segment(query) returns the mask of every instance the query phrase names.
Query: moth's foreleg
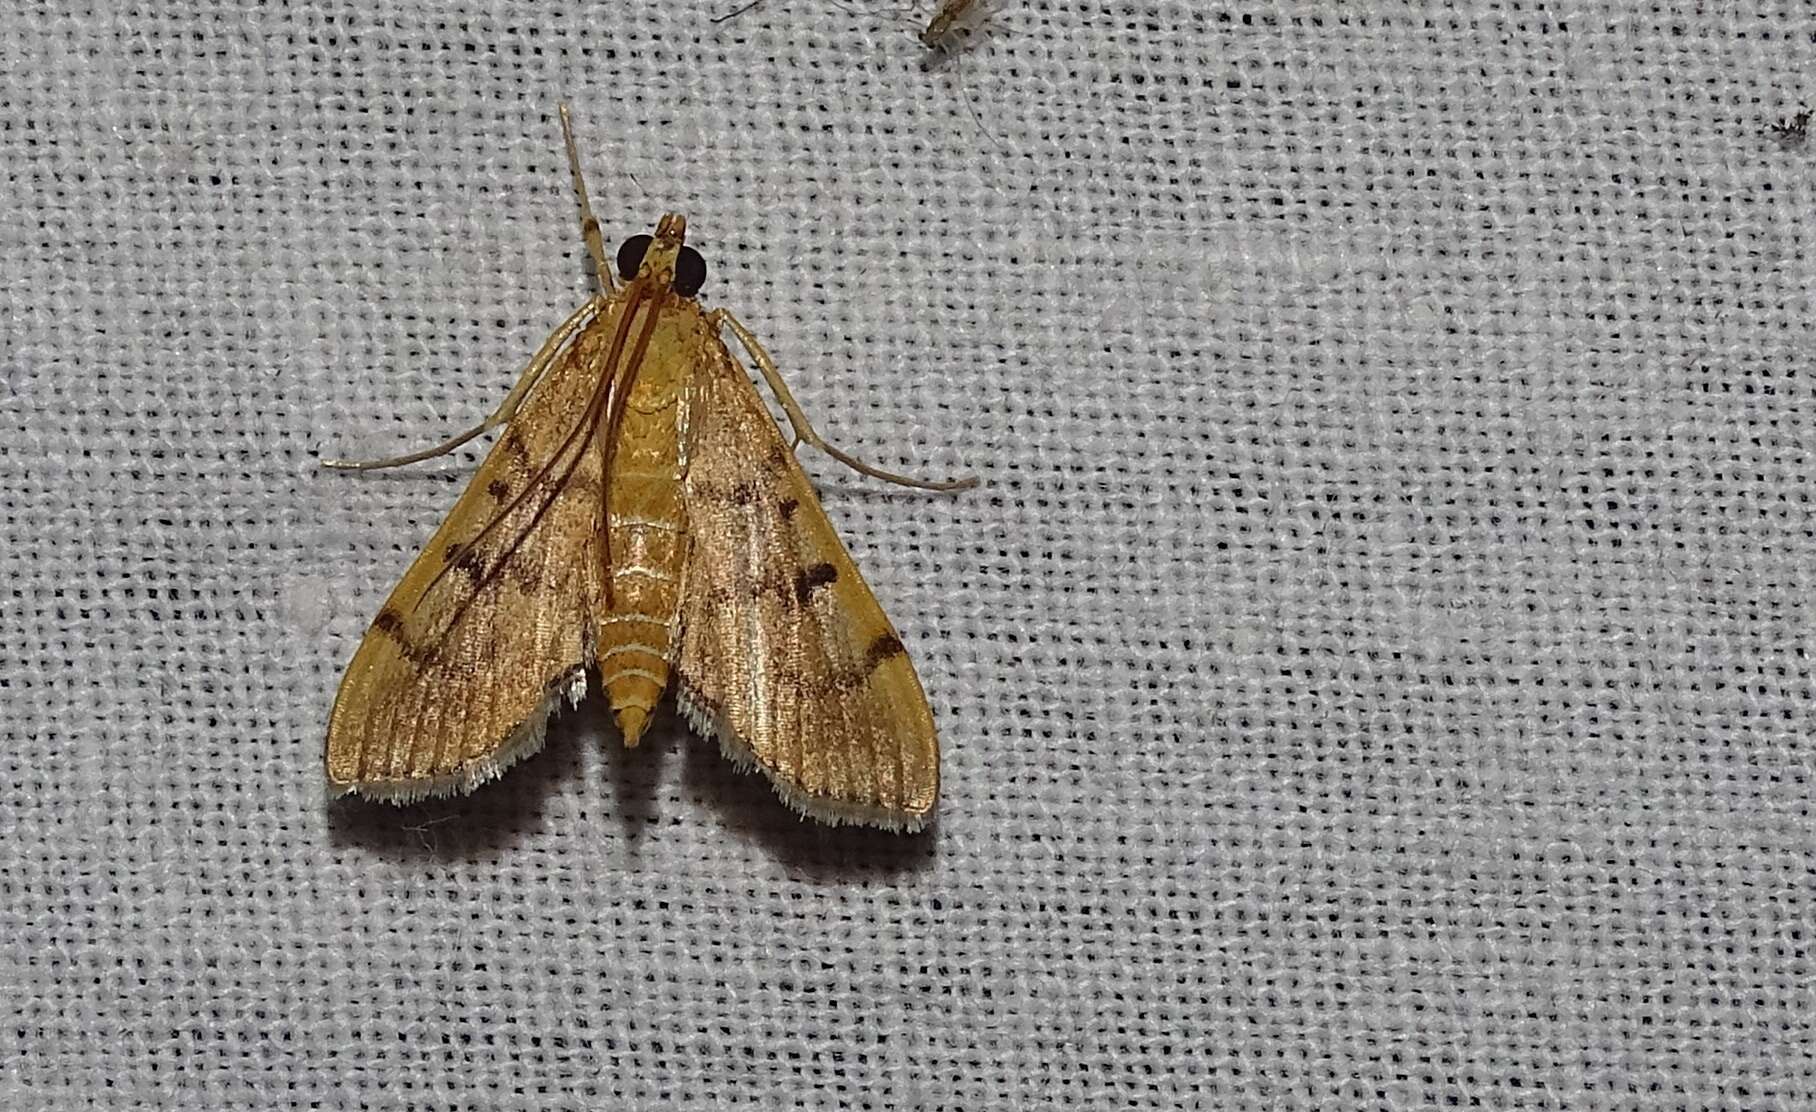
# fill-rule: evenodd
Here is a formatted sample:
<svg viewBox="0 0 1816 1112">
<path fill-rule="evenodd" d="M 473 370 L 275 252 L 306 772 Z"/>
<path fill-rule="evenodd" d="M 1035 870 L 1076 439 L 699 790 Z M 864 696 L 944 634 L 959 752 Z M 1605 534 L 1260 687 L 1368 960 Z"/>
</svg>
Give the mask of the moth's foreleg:
<svg viewBox="0 0 1816 1112">
<path fill-rule="evenodd" d="M 547 338 L 513 388 L 491 415 L 478 424 L 434 446 L 398 456 L 366 461 L 339 459 L 321 461 L 321 467 L 340 470 L 365 471 L 402 466 L 431 459 L 451 452 L 484 433 L 507 424 L 514 418 L 523 400 L 541 378 L 576 330 L 592 319 L 605 304 L 605 298 L 595 297 L 575 312 Z"/>
</svg>

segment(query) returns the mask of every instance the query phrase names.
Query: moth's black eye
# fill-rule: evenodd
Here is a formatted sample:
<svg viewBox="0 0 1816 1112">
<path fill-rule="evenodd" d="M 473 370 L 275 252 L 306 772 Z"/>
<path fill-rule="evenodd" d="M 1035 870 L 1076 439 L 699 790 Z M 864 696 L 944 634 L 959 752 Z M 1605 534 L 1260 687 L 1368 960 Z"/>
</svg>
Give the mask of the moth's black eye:
<svg viewBox="0 0 1816 1112">
<path fill-rule="evenodd" d="M 639 234 L 628 239 L 621 246 L 616 259 L 620 275 L 627 282 L 636 276 L 653 238 L 647 234 Z"/>
<path fill-rule="evenodd" d="M 683 245 L 678 255 L 672 289 L 681 296 L 690 298 L 697 294 L 706 280 L 707 270 L 703 257 L 693 248 Z"/>
</svg>

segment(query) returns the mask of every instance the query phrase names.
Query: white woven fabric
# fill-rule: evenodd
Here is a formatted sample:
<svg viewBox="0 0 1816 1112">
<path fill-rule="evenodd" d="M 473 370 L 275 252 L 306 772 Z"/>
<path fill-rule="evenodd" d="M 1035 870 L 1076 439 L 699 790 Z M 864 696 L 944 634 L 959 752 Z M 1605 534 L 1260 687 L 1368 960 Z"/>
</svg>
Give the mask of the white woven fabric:
<svg viewBox="0 0 1816 1112">
<path fill-rule="evenodd" d="M 1816 1106 L 1812 399 L 1814 144 L 1764 132 L 1800 107 L 1816 64 L 1808 6 L 1469 2 L 1371 5 L 1009 0 L 950 62 L 932 65 L 913 35 L 931 6 L 777 0 L 716 26 L 731 3 L 202 4 L 22 2 L 0 21 L 0 645 L 0 1107 L 7 1109 L 1806 1109 Z M 767 343 L 826 432 L 856 454 L 933 476 L 975 469 L 988 485 L 958 498 L 888 489 L 811 458 L 828 507 L 914 653 L 944 731 L 945 791 L 937 834 L 916 840 L 808 826 L 669 719 L 627 755 L 593 703 L 560 719 L 548 750 L 469 799 L 403 809 L 325 801 L 319 749 L 338 674 L 379 603 L 470 473 L 478 452 L 370 477 L 320 473 L 318 457 L 402 452 L 476 421 L 587 289 L 554 110 L 569 98 L 611 244 L 679 210 L 712 269 L 703 298 L 733 308 Z"/>
</svg>

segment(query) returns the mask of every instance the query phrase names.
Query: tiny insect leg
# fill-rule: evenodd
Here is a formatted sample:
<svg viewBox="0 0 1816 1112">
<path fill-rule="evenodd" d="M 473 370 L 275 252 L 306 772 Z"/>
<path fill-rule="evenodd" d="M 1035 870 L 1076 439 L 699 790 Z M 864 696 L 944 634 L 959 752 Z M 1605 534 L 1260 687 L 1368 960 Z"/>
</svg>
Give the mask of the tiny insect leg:
<svg viewBox="0 0 1816 1112">
<path fill-rule="evenodd" d="M 796 448 L 804 441 L 854 470 L 876 479 L 912 488 L 935 491 L 954 491 L 968 489 L 977 485 L 978 481 L 974 476 L 944 481 L 921 480 L 879 469 L 853 457 L 828 442 L 814 430 L 806 415 L 792 395 L 774 362 L 752 332 L 725 309 L 717 309 L 708 315 L 715 328 L 722 325 L 730 329 L 751 357 L 783 408 L 793 429 Z"/>
<path fill-rule="evenodd" d="M 490 416 L 478 424 L 436 445 L 399 456 L 367 461 L 338 459 L 321 461 L 321 467 L 339 470 L 362 471 L 383 469 L 416 463 L 449 453 L 486 432 L 509 423 L 524 399 L 546 371 L 572 334 L 591 319 L 606 303 L 603 297 L 594 297 L 573 314 L 549 336 L 512 389 Z"/>
<path fill-rule="evenodd" d="M 582 237 L 595 268 L 595 277 L 601 293 L 608 294 L 615 292 L 616 286 L 612 271 L 606 257 L 599 223 L 591 209 L 573 133 L 568 105 L 564 102 L 558 107 L 579 215 Z"/>
<path fill-rule="evenodd" d="M 749 0 L 737 8 L 722 15 L 711 18 L 710 22 L 716 24 L 726 22 L 755 8 L 764 0 Z"/>
</svg>

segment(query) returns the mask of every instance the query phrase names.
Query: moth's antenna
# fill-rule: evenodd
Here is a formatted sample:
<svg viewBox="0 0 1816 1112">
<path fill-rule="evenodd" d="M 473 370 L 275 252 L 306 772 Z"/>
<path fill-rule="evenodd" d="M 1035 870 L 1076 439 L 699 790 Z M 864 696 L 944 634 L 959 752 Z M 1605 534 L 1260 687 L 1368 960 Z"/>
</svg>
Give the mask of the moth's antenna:
<svg viewBox="0 0 1816 1112">
<path fill-rule="evenodd" d="M 596 281 L 602 293 L 611 294 L 616 292 L 616 285 L 606 258 L 599 223 L 591 209 L 572 128 L 568 104 L 562 102 L 558 107 L 579 215 L 582 238 L 594 265 Z"/>
</svg>

